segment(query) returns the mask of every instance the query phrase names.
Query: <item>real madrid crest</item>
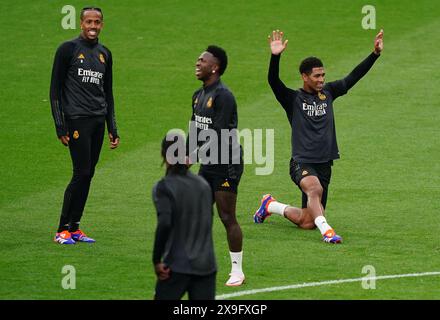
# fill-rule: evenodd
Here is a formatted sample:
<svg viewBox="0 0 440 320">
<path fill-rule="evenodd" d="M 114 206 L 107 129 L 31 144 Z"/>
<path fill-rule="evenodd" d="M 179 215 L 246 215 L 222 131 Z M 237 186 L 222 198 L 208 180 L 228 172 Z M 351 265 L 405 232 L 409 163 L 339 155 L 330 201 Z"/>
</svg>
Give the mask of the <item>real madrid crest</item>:
<svg viewBox="0 0 440 320">
<path fill-rule="evenodd" d="M 79 137 L 79 133 L 76 129 L 73 134 L 73 138 L 76 139 L 80 138 Z"/>
<path fill-rule="evenodd" d="M 105 63 L 105 59 L 103 54 L 101 52 L 99 55 L 99 60 L 102 62 L 100 63 Z"/>
<path fill-rule="evenodd" d="M 320 92 L 318 92 L 318 96 L 320 100 L 325 100 L 326 99 L 326 95 Z"/>
<path fill-rule="evenodd" d="M 210 97 L 207 102 L 207 108 L 211 108 L 212 106 L 212 101 L 213 103 L 212 98 L 213 97 Z"/>
</svg>

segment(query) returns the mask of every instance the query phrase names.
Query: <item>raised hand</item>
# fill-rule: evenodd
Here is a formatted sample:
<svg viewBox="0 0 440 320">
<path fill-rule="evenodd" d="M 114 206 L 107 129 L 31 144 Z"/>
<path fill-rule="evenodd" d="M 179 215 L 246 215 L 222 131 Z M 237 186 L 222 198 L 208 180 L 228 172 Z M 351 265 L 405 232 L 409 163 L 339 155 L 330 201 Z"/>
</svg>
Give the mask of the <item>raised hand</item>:
<svg viewBox="0 0 440 320">
<path fill-rule="evenodd" d="M 277 55 L 281 54 L 285 49 L 287 45 L 288 41 L 288 40 L 283 41 L 283 37 L 284 33 L 281 31 L 277 30 L 272 32 L 272 35 L 269 35 L 268 38 L 269 43 L 272 54 Z"/>
<path fill-rule="evenodd" d="M 383 29 L 381 29 L 379 33 L 376 35 L 374 45 L 374 53 L 378 55 L 380 54 L 383 49 L 384 45 L 383 44 Z"/>
</svg>

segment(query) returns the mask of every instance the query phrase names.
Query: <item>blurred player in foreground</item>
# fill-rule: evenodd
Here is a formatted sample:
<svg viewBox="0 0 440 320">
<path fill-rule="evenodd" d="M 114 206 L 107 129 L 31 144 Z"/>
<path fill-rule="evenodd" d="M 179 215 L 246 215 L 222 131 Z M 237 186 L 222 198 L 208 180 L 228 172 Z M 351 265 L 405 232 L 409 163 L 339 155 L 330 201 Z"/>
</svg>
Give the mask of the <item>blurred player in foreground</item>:
<svg viewBox="0 0 440 320">
<path fill-rule="evenodd" d="M 156 208 L 158 221 L 156 230 L 153 254 L 153 262 L 157 279 L 155 299 L 160 300 L 179 300 L 187 291 L 189 300 L 215 300 L 216 266 L 212 234 L 213 214 L 211 190 L 209 184 L 201 177 L 190 172 L 185 162 L 185 136 L 172 135 L 168 134 L 162 141 L 161 153 L 166 167 L 166 175 L 153 187 L 153 200 Z M 178 161 L 178 156 L 170 146 L 181 144 L 182 150 L 182 161 Z"/>
</svg>

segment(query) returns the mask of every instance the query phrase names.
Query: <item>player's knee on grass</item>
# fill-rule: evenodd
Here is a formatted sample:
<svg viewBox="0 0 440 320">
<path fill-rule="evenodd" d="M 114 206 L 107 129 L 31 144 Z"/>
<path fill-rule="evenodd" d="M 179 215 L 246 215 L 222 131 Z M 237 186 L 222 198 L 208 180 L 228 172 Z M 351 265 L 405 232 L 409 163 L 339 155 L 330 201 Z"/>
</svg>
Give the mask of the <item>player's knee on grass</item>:
<svg viewBox="0 0 440 320">
<path fill-rule="evenodd" d="M 303 223 L 298 226 L 302 229 L 308 230 L 312 230 L 316 228 L 316 226 L 314 222 L 305 222 L 307 223 Z"/>
<path fill-rule="evenodd" d="M 314 220 L 311 214 L 309 213 L 307 208 L 303 208 L 301 211 L 301 216 L 300 220 L 297 226 L 303 229 L 310 230 L 317 228 L 314 222 Z"/>
</svg>

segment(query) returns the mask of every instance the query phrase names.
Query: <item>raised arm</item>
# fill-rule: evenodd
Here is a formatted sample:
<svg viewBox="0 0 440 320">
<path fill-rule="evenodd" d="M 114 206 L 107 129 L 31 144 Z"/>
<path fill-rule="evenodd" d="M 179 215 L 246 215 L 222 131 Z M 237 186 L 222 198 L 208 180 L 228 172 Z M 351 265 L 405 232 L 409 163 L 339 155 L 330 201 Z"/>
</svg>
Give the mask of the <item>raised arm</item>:
<svg viewBox="0 0 440 320">
<path fill-rule="evenodd" d="M 372 54 L 371 54 L 352 71 L 345 79 L 346 84 L 347 88 L 347 91 L 353 87 L 370 69 L 379 56 L 383 49 L 383 30 L 379 30 L 381 31 L 376 35 L 374 42 L 374 50 Z"/>
<path fill-rule="evenodd" d="M 288 40 L 283 41 L 284 32 L 277 30 L 272 32 L 272 35 L 268 35 L 268 39 L 271 51 L 273 55 L 279 55 L 286 49 L 288 42 Z"/>
<path fill-rule="evenodd" d="M 283 41 L 283 35 L 284 35 L 282 31 L 277 30 L 272 32 L 272 35 L 268 35 L 268 40 L 271 52 L 272 53 L 269 67 L 268 76 L 268 81 L 277 99 L 286 110 L 288 103 L 289 89 L 285 85 L 279 78 L 279 64 L 281 53 L 285 50 L 287 46 L 288 40 Z"/>
<path fill-rule="evenodd" d="M 380 55 L 383 49 L 383 30 L 379 30 L 381 31 L 376 35 L 374 42 L 374 49 L 372 53 L 368 56 L 357 66 L 344 78 L 340 80 L 328 83 L 327 87 L 332 93 L 334 99 L 344 94 L 354 86 L 371 68 Z"/>
<path fill-rule="evenodd" d="M 383 43 L 383 29 L 381 29 L 379 33 L 376 35 L 374 45 L 374 53 L 379 56 L 382 51 L 384 46 Z"/>
</svg>

